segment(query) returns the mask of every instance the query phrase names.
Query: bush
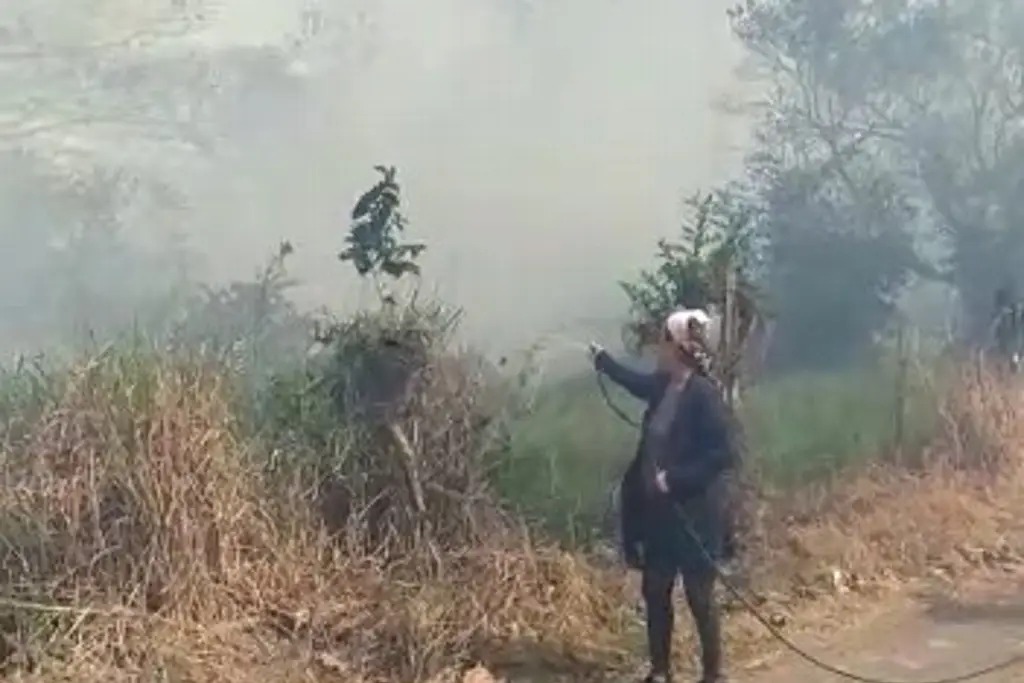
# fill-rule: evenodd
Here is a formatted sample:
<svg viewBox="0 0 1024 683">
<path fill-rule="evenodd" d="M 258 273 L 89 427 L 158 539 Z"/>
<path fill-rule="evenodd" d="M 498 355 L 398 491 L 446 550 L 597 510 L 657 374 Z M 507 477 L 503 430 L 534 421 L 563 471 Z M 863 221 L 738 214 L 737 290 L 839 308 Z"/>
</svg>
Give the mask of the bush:
<svg viewBox="0 0 1024 683">
<path fill-rule="evenodd" d="M 315 321 L 311 316 L 301 313 L 289 298 L 290 289 L 297 283 L 287 273 L 287 260 L 294 252 L 291 243 L 283 242 L 251 281 L 235 281 L 221 287 L 199 287 L 188 297 L 181 311 L 170 321 L 160 337 L 170 349 L 198 353 L 231 367 L 238 376 L 244 379 L 250 392 L 258 391 L 276 373 L 299 367 L 311 343 Z"/>
<path fill-rule="evenodd" d="M 390 305 L 377 314 L 364 313 L 335 329 L 310 381 L 314 392 L 333 406 L 338 425 L 351 436 L 344 459 L 328 463 L 324 499 L 332 525 L 340 527 L 351 514 L 365 514 L 371 540 L 404 551 L 426 539 L 444 548 L 478 542 L 494 520 L 496 509 L 488 487 L 487 458 L 494 447 L 500 405 L 489 404 L 493 376 L 489 367 L 469 354 L 450 351 L 450 340 L 458 316 L 441 306 L 415 304 L 401 309 Z"/>
</svg>

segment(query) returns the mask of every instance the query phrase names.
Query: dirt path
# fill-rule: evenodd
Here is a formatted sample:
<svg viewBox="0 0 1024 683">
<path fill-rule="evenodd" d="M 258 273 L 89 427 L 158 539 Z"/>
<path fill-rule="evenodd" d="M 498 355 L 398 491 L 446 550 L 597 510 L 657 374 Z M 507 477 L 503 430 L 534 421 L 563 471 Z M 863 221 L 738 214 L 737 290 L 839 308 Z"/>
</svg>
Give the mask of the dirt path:
<svg viewBox="0 0 1024 683">
<path fill-rule="evenodd" d="M 908 682 L 926 681 L 960 675 L 1005 659 L 1014 654 L 1024 654 L 1024 573 L 976 579 L 955 593 L 949 585 L 920 590 L 908 604 L 876 618 L 854 630 L 831 638 L 829 643 L 806 643 L 812 653 L 833 664 L 862 675 Z M 767 670 L 740 672 L 735 676 L 737 683 L 831 683 L 845 680 L 822 672 L 788 654 Z M 979 679 L 979 683 L 1007 683 L 1024 680 L 1024 664 L 1013 669 Z"/>
</svg>

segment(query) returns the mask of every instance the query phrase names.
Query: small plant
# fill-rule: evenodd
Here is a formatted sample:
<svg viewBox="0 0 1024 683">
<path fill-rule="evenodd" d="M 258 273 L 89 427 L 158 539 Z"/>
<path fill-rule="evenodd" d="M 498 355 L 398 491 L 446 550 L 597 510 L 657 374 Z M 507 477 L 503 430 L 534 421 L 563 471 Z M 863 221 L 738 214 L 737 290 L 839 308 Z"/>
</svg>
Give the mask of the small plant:
<svg viewBox="0 0 1024 683">
<path fill-rule="evenodd" d="M 351 262 L 359 276 L 372 278 L 383 298 L 388 297 L 381 285 L 381 276 L 386 275 L 395 281 L 409 274 L 420 275 L 420 266 L 415 262 L 427 247 L 421 243 L 404 243 L 400 240 L 408 224 L 400 209 L 401 202 L 400 187 L 396 181 L 397 171 L 395 167 L 376 166 L 376 170 L 382 175 L 382 179 L 360 197 L 351 212 L 352 224 L 345 241 L 347 246 L 338 256 L 342 262 Z"/>
<path fill-rule="evenodd" d="M 313 322 L 299 311 L 287 295 L 297 282 L 288 275 L 286 261 L 294 252 L 293 244 L 284 241 L 251 280 L 233 282 L 221 287 L 203 287 L 187 302 L 182 316 L 171 332 L 171 340 L 176 346 L 195 349 L 200 348 L 231 363 L 237 369 L 249 373 L 261 369 L 268 370 L 278 363 L 295 361 L 308 345 L 308 331 Z"/>
<path fill-rule="evenodd" d="M 360 278 L 373 280 L 384 309 L 362 313 L 345 322 L 331 322 L 317 331 L 318 341 L 332 348 L 333 368 L 324 376 L 340 412 L 350 417 L 355 416 L 377 422 L 397 407 L 413 375 L 425 366 L 433 343 L 445 336 L 452 321 L 442 321 L 443 312 L 418 308 L 416 293 L 402 308 L 381 281 L 386 277 L 396 282 L 407 275 L 418 275 L 422 272 L 416 260 L 426 249 L 425 244 L 401 242 L 408 223 L 401 211 L 400 187 L 397 182 L 397 169 L 392 166 L 375 166 L 382 178 L 358 199 L 351 212 L 352 224 L 345 241 L 346 247 L 338 256 L 341 261 L 351 263 Z"/>
<path fill-rule="evenodd" d="M 724 312 L 730 272 L 737 274 L 734 293 L 737 350 L 761 321 L 763 314 L 758 291 L 752 280 L 756 252 L 755 233 L 751 208 L 738 196 L 727 190 L 704 195 L 699 193 L 686 202 L 693 216 L 683 224 L 681 241 L 659 240 L 656 268 L 642 271 L 635 282 L 622 282 L 621 286 L 629 300 L 631 319 L 624 329 L 627 346 L 637 350 L 655 341 L 662 322 L 670 313 L 682 307 Z"/>
</svg>

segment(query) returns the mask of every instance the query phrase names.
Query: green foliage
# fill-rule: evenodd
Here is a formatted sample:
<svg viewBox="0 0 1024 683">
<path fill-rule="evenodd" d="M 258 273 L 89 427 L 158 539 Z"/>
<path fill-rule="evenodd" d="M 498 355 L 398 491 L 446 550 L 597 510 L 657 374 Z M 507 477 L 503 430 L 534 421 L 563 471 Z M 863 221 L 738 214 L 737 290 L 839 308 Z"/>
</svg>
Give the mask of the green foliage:
<svg viewBox="0 0 1024 683">
<path fill-rule="evenodd" d="M 170 339 L 175 345 L 202 349 L 213 354 L 253 368 L 260 364 L 270 368 L 278 363 L 294 359 L 308 348 L 313 327 L 311 319 L 299 312 L 287 295 L 297 282 L 288 276 L 286 262 L 295 250 L 289 242 L 283 242 L 252 281 L 235 281 L 221 287 L 202 286 L 186 303 L 183 313 L 171 332 Z"/>
<path fill-rule="evenodd" d="M 748 277 L 755 263 L 755 233 L 749 206 L 738 194 L 725 190 L 704 195 L 699 193 L 687 200 L 687 206 L 693 215 L 684 221 L 681 241 L 659 240 L 655 269 L 643 271 L 635 282 L 623 282 L 621 286 L 628 298 L 632 320 L 626 327 L 628 346 L 636 348 L 650 342 L 667 315 L 681 307 L 723 310 L 725 298 L 726 272 L 731 267 L 737 269 L 742 278 L 737 286 L 748 303 L 754 304 L 755 290 Z"/>
<path fill-rule="evenodd" d="M 755 388 L 741 410 L 746 434 L 765 484 L 783 489 L 835 476 L 854 467 L 876 461 L 894 452 L 896 434 L 895 412 L 899 401 L 903 400 L 905 415 L 903 447 L 906 452 L 917 453 L 933 437 L 939 422 L 939 392 L 931 375 L 934 367 L 927 367 L 927 373 L 910 371 L 905 387 L 899 388 L 897 359 L 884 358 L 853 366 L 842 372 L 802 372 L 780 377 Z"/>
<path fill-rule="evenodd" d="M 834 368 L 858 362 L 871 355 L 875 337 L 887 327 L 895 310 L 895 299 L 911 272 L 921 268 L 909 233 L 904 227 L 914 213 L 898 191 L 880 181 L 871 185 L 875 196 L 867 204 L 870 214 L 834 179 L 800 170 L 777 169 L 765 184 L 765 212 L 761 227 L 769 236 L 767 284 L 773 303 L 777 327 L 769 366 L 774 370 Z"/>
<path fill-rule="evenodd" d="M 748 0 L 731 12 L 735 33 L 744 44 L 753 63 L 772 84 L 763 104 L 767 113 L 761 133 L 762 145 L 778 154 L 785 164 L 829 180 L 847 196 L 844 200 L 865 214 L 859 222 L 871 224 L 874 210 L 890 211 L 887 202 L 897 194 L 921 209 L 919 216 L 929 249 L 926 256 L 939 268 L 926 275 L 942 277 L 958 287 L 969 331 L 978 336 L 986 332 L 992 291 L 1024 264 L 1024 197 L 1019 190 L 1024 179 L 1024 109 L 1020 95 L 1020 74 L 1024 66 L 1020 27 L 1024 26 L 1024 5 L 1008 0 L 984 0 L 968 3 L 850 0 Z M 893 189 L 880 195 L 871 189 L 879 180 Z"/>
<path fill-rule="evenodd" d="M 529 411 L 513 423 L 508 451 L 502 454 L 494 469 L 497 486 L 503 497 L 519 511 L 559 537 L 574 543 L 584 543 L 613 534 L 615 521 L 611 506 L 613 492 L 633 455 L 637 436 L 635 430 L 610 413 L 596 389 L 593 376 L 573 377 L 542 388 Z M 639 420 L 639 406 L 613 385 L 608 388 L 617 403 Z"/>
<path fill-rule="evenodd" d="M 393 167 L 376 166 L 376 170 L 384 177 L 358 199 L 352 211 L 352 224 L 346 240 L 347 248 L 338 255 L 340 260 L 352 263 L 359 275 L 376 278 L 383 274 L 397 280 L 407 274 L 419 275 L 420 269 L 416 260 L 427 247 L 421 243 L 404 243 L 399 242 L 408 224 L 400 209 L 400 187 L 396 181 L 397 169 Z"/>
<path fill-rule="evenodd" d="M 56 401 L 60 391 L 60 383 L 50 363 L 40 355 L 34 358 L 18 357 L 12 365 L 0 367 L 0 441 L 6 448 L 27 438 L 30 427 L 46 408 L 50 407 Z"/>
<path fill-rule="evenodd" d="M 920 182 L 921 159 L 907 154 L 906 142 L 931 124 L 914 113 L 933 107 L 944 96 L 923 86 L 922 76 L 941 78 L 938 65 L 949 61 L 953 28 L 944 25 L 938 5 L 897 0 L 893 2 L 780 0 L 748 0 L 730 11 L 732 25 L 759 77 L 770 83 L 759 105 L 761 114 L 746 165 L 747 191 L 756 207 L 756 231 L 765 243 L 764 285 L 772 303 L 775 331 L 767 362 L 773 370 L 834 368 L 859 362 L 872 355 L 876 339 L 892 321 L 898 297 L 912 276 L 934 279 L 943 275 L 934 265 L 941 254 L 933 248 L 918 256 L 918 240 L 935 216 Z M 913 105 L 910 98 L 919 96 L 925 99 Z"/>
</svg>

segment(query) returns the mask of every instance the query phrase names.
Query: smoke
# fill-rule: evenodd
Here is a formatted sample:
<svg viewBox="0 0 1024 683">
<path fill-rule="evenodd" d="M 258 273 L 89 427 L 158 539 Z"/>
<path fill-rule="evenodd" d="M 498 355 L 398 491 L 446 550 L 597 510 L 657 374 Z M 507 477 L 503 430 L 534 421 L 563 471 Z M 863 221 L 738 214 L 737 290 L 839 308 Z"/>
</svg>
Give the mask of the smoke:
<svg viewBox="0 0 1024 683">
<path fill-rule="evenodd" d="M 366 294 L 337 259 L 354 199 L 375 180 L 374 164 L 397 165 L 412 234 L 430 245 L 423 262 L 428 289 L 465 308 L 467 338 L 491 352 L 521 349 L 553 329 L 579 338 L 616 334 L 626 303 L 616 284 L 650 262 L 657 237 L 675 234 L 685 196 L 733 172 L 744 140 L 744 123 L 715 105 L 740 94 L 734 74 L 739 48 L 731 42 L 724 5 L 712 1 L 648 0 L 326 0 L 320 9 L 299 0 L 217 0 L 203 30 L 167 52 L 167 87 L 123 91 L 119 106 L 171 107 L 193 71 L 173 61 L 191 52 L 249 57 L 246 74 L 215 107 L 216 145 L 192 157 L 114 136 L 102 152 L 109 158 L 159 166 L 187 208 L 168 217 L 132 216 L 132 233 L 154 245 L 166 243 L 169 220 L 201 257 L 213 282 L 250 277 L 285 238 L 297 247 L 291 271 L 304 284 L 295 292 L 302 306 L 350 309 L 366 301 Z M 111 19 L 130 24 L 131 15 L 114 12 Z M 285 53 L 284 63 L 259 56 Z"/>
<path fill-rule="evenodd" d="M 299 249 L 293 266 L 305 283 L 300 295 L 306 305 L 355 306 L 361 294 L 334 256 L 340 247 L 353 199 L 374 180 L 373 164 L 397 164 L 413 235 L 431 245 L 423 263 L 431 287 L 467 309 L 467 332 L 476 343 L 503 349 L 523 346 L 545 330 L 622 314 L 624 303 L 615 283 L 649 262 L 657 237 L 675 232 L 684 196 L 729 174 L 737 160 L 744 126 L 714 105 L 736 95 L 737 48 L 730 40 L 724 5 L 713 2 L 590 0 L 376 0 L 335 3 L 323 10 L 324 31 L 295 54 L 291 72 L 303 74 L 306 84 L 300 103 L 268 89 L 252 104 L 262 112 L 239 111 L 234 143 L 211 168 L 194 201 L 194 243 L 208 255 L 218 277 L 245 276 L 282 237 L 293 240 Z M 240 1 L 222 6 L 216 26 L 203 38 L 213 43 L 276 41 L 299 33 L 300 8 L 276 0 Z"/>
</svg>

